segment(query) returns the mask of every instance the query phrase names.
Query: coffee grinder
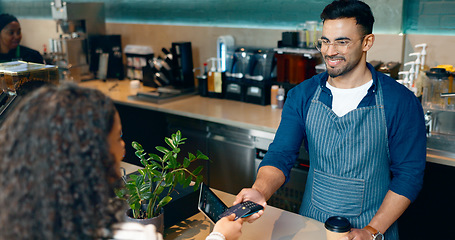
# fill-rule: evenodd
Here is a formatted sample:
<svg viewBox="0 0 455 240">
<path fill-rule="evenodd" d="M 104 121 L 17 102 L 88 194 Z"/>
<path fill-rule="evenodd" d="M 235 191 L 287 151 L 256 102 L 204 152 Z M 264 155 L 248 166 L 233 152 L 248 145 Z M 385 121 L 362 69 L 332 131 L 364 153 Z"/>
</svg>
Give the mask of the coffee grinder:
<svg viewBox="0 0 455 240">
<path fill-rule="evenodd" d="M 90 59 L 89 53 L 90 45 L 88 40 L 91 35 L 105 35 L 105 20 L 104 3 L 98 2 L 63 2 L 60 0 L 54 0 L 51 4 L 52 18 L 56 20 L 57 26 L 56 31 L 60 34 L 59 38 L 50 39 L 50 53 L 53 60 L 53 64 L 58 66 L 61 75 L 61 79 L 70 79 L 77 81 L 92 79 L 94 75 L 89 71 Z"/>
</svg>

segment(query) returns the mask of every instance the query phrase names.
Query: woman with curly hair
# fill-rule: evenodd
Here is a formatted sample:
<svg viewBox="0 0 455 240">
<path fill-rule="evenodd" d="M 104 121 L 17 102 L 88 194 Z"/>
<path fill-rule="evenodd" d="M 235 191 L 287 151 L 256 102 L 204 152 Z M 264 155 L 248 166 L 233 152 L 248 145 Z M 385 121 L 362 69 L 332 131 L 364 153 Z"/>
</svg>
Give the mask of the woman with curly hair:
<svg viewBox="0 0 455 240">
<path fill-rule="evenodd" d="M 108 229 L 115 220 L 114 216 L 117 210 L 111 202 L 113 185 L 120 175 L 119 164 L 124 154 L 124 143 L 121 137 L 121 128 L 120 119 L 112 101 L 102 93 L 96 90 L 81 88 L 74 85 L 68 85 L 60 87 L 44 87 L 31 94 L 18 105 L 4 123 L 0 132 L 0 239 L 92 239 L 101 237 L 102 229 Z"/>
<path fill-rule="evenodd" d="M 162 238 L 153 225 L 144 226 L 134 223 L 117 223 L 116 213 L 124 213 L 122 207 L 113 200 L 113 188 L 120 175 L 120 163 L 125 153 L 125 144 L 121 138 L 122 130 L 119 116 L 111 99 L 97 90 L 84 88 L 73 85 L 64 85 L 59 87 L 46 86 L 34 91 L 21 101 L 4 123 L 0 131 L 0 240 L 19 239 L 142 239 L 154 240 Z M 206 239 L 236 239 L 240 238 L 243 219 L 235 220 L 233 215 L 221 219 L 215 226 L 214 231 Z"/>
</svg>

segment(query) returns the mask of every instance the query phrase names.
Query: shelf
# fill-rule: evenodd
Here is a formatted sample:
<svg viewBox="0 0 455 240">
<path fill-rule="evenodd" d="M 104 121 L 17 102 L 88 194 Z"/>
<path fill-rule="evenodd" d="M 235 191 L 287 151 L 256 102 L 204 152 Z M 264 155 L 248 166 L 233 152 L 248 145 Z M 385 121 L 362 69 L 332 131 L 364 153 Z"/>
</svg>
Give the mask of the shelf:
<svg viewBox="0 0 455 240">
<path fill-rule="evenodd" d="M 275 51 L 279 54 L 290 53 L 297 54 L 301 54 L 310 59 L 318 56 L 320 53 L 319 51 L 315 49 L 297 48 L 274 48 L 274 52 Z"/>
</svg>

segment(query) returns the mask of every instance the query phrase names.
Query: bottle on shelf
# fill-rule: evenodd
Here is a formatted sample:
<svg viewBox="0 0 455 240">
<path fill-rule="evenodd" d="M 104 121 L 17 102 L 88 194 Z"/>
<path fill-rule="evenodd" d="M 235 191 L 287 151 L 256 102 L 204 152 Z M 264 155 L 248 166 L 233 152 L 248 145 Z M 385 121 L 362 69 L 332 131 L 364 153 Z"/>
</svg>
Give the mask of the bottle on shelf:
<svg viewBox="0 0 455 240">
<path fill-rule="evenodd" d="M 277 92 L 277 107 L 280 109 L 282 109 L 284 105 L 285 97 L 285 89 L 281 86 L 280 86 Z"/>
</svg>

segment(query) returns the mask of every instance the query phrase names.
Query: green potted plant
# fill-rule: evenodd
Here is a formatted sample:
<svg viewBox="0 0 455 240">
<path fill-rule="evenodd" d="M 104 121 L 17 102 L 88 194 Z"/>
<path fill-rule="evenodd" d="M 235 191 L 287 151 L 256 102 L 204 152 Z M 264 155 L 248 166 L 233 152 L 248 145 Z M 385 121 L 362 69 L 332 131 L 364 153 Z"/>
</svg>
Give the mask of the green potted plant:
<svg viewBox="0 0 455 240">
<path fill-rule="evenodd" d="M 203 176 L 200 174 L 203 168 L 201 165 L 191 172 L 188 167 L 197 160 L 208 160 L 208 157 L 199 151 L 195 155 L 191 153 L 180 162 L 177 158 L 180 152 L 179 146 L 185 143 L 186 138 L 182 138 L 181 132 L 178 131 L 169 137 L 165 137 L 165 141 L 169 148 L 158 146 L 155 148 L 164 155 L 161 157 L 155 154 L 147 153 L 140 144 L 134 141 L 132 143 L 132 147 L 136 150 L 135 154 L 139 159 L 144 168 L 138 170 L 139 174 L 135 175 L 131 173 L 129 181 L 124 178 L 125 184 L 124 188 L 116 189 L 116 195 L 120 198 L 125 199 L 131 209 L 127 211 L 127 215 L 135 221 L 147 224 L 151 223 L 155 224 L 158 230 L 162 233 L 164 228 L 163 219 L 162 208 L 172 200 L 171 194 L 174 190 L 177 184 L 181 184 L 184 188 L 189 187 L 192 181 L 194 181 L 194 191 L 196 191 L 203 180 Z M 152 221 L 143 222 L 147 219 L 152 219 Z"/>
</svg>

